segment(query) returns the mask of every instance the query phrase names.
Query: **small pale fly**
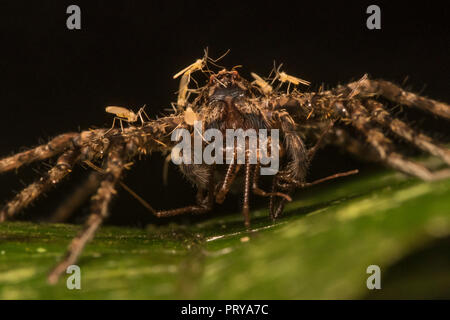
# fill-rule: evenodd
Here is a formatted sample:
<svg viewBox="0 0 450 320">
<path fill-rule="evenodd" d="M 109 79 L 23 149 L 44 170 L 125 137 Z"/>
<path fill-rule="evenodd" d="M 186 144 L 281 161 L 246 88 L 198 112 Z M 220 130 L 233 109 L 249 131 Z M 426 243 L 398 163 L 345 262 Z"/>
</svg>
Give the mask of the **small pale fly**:
<svg viewBox="0 0 450 320">
<path fill-rule="evenodd" d="M 188 74 L 183 74 L 183 75 L 180 81 L 178 94 L 177 103 L 178 107 L 184 107 L 186 104 L 189 97 L 189 87 L 188 89 L 189 82 L 189 78 Z"/>
<path fill-rule="evenodd" d="M 262 78 L 260 76 L 253 72 L 251 72 L 251 76 L 255 79 L 253 82 L 255 84 L 261 89 L 264 94 L 265 95 L 269 95 L 273 90 L 272 86 L 268 83 Z"/>
<path fill-rule="evenodd" d="M 279 84 L 278 89 L 283 84 L 287 82 L 288 84 L 287 93 L 289 93 L 290 85 L 292 84 L 295 86 L 302 84 L 308 86 L 311 84 L 309 81 L 290 75 L 284 72 L 284 71 L 280 72 L 280 70 L 283 64 L 279 64 L 278 69 L 275 64 L 274 62 L 274 68 L 271 73 L 272 75 L 272 72 L 275 72 L 275 76 L 272 81 L 271 86 L 276 80 L 280 81 L 280 86 Z"/>
<path fill-rule="evenodd" d="M 142 108 L 141 107 L 137 113 L 136 113 L 129 109 L 119 106 L 107 106 L 105 109 L 106 112 L 109 113 L 116 115 L 113 120 L 113 124 L 110 130 L 115 127 L 115 121 L 117 118 L 120 122 L 120 125 L 123 132 L 123 126 L 122 122 L 123 120 L 128 122 L 129 123 L 133 123 L 139 120 L 140 118 L 142 125 L 144 122 L 144 118 L 143 120 L 142 114 L 144 114 L 147 118 L 148 119 L 149 118 L 145 112 L 144 110 L 145 106 L 145 104 Z"/>
<path fill-rule="evenodd" d="M 293 84 L 296 85 L 301 84 L 309 86 L 311 84 L 310 82 L 293 76 L 289 75 L 284 72 L 282 72 L 278 74 L 278 78 L 280 82 L 285 83 L 283 82 L 288 82 Z"/>
<path fill-rule="evenodd" d="M 207 57 L 206 53 L 205 55 L 202 59 L 198 59 L 192 64 L 180 71 L 172 77 L 175 79 L 182 75 L 188 75 L 188 80 L 190 75 L 190 74 L 198 70 L 203 70 L 203 69 L 206 65 Z"/>
<path fill-rule="evenodd" d="M 193 126 L 195 121 L 199 120 L 198 116 L 195 112 L 191 107 L 187 107 L 187 108 L 184 114 L 184 119 L 185 123 L 192 126 L 192 124 Z"/>
<path fill-rule="evenodd" d="M 208 62 L 216 66 L 218 65 L 214 64 L 228 54 L 229 50 L 226 51 L 223 55 L 216 59 L 211 59 L 208 55 L 208 51 L 206 48 L 204 51 L 204 55 L 201 59 L 197 59 L 195 62 L 183 69 L 173 76 L 174 80 L 175 79 L 182 76 L 180 81 L 178 94 L 177 105 L 179 108 L 185 107 L 187 103 L 189 97 L 189 93 L 194 90 L 189 89 L 189 85 L 191 78 L 191 74 L 197 71 L 202 71 L 202 72 L 206 69 L 207 72 L 211 72 L 208 67 Z M 193 79 L 196 84 L 197 82 Z"/>
</svg>

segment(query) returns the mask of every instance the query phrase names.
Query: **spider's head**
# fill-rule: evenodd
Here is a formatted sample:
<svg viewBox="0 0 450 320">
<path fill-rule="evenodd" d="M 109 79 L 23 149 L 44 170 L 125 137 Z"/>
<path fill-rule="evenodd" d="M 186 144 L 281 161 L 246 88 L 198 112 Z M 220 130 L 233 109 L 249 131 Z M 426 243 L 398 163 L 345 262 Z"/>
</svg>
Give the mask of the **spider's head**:
<svg viewBox="0 0 450 320">
<path fill-rule="evenodd" d="M 209 101 L 225 101 L 227 97 L 233 99 L 245 96 L 248 90 L 248 85 L 246 81 L 240 77 L 239 73 L 235 70 L 229 71 L 223 68 L 219 73 L 211 75 L 208 86 L 209 88 L 208 95 Z"/>
</svg>

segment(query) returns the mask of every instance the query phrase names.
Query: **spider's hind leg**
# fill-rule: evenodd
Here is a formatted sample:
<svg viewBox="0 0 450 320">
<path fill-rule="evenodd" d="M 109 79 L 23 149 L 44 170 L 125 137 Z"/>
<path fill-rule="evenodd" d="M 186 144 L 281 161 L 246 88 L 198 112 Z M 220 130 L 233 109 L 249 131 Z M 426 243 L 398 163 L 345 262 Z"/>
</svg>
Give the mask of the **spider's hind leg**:
<svg viewBox="0 0 450 320">
<path fill-rule="evenodd" d="M 79 150 L 68 150 L 57 159 L 57 164 L 48 171 L 44 177 L 42 177 L 37 181 L 31 184 L 25 188 L 3 207 L 0 212 L 0 223 L 12 217 L 22 209 L 26 207 L 53 186 L 60 182 L 70 171 L 79 158 Z"/>
<path fill-rule="evenodd" d="M 96 194 L 92 198 L 91 209 L 92 213 L 88 218 L 83 228 L 80 232 L 71 242 L 65 257 L 51 272 L 48 277 L 48 281 L 53 284 L 57 282 L 59 277 L 66 269 L 70 265 L 76 262 L 86 244 L 94 235 L 104 220 L 108 215 L 108 208 L 112 198 L 116 192 L 115 187 L 120 178 L 124 168 L 124 162 L 123 147 L 116 146 L 112 147 L 106 162 L 105 173 Z"/>
<path fill-rule="evenodd" d="M 432 99 L 426 98 L 403 89 L 399 86 L 389 81 L 380 80 L 363 79 L 359 81 L 351 83 L 347 85 L 350 89 L 358 91 L 359 96 L 366 97 L 370 97 L 376 95 L 380 95 L 391 101 L 405 106 L 418 108 L 432 113 L 442 118 L 450 119 L 450 105 Z"/>
<path fill-rule="evenodd" d="M 443 179 L 444 178 L 450 177 L 450 170 L 446 169 L 432 173 L 428 168 L 417 162 L 409 160 L 393 150 L 393 144 L 384 134 L 380 129 L 375 126 L 370 115 L 361 102 L 357 100 L 354 100 L 348 105 L 352 111 L 351 122 L 354 127 L 365 136 L 367 141 L 372 147 L 375 152 L 377 157 L 380 161 L 393 168 L 400 171 L 427 181 Z"/>
<path fill-rule="evenodd" d="M 418 148 L 433 155 L 437 156 L 450 165 L 450 150 L 444 146 L 440 146 L 429 137 L 424 134 L 417 133 L 406 123 L 398 119 L 392 118 L 388 112 L 384 109 L 382 104 L 374 100 L 370 100 L 365 104 L 376 122 L 389 129 L 394 133 L 414 145 Z"/>
<path fill-rule="evenodd" d="M 97 172 L 91 172 L 87 179 L 73 191 L 73 193 L 69 195 L 69 197 L 64 200 L 55 211 L 49 220 L 51 222 L 64 222 L 68 220 L 74 211 L 78 208 L 98 189 L 101 179 L 101 175 Z"/>
</svg>

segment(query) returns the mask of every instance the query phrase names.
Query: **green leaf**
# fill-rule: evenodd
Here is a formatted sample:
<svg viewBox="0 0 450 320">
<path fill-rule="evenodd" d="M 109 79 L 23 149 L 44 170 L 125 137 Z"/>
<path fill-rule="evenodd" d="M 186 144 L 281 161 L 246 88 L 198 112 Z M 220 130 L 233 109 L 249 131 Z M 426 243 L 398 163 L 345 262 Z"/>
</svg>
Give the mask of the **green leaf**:
<svg viewBox="0 0 450 320">
<path fill-rule="evenodd" d="M 81 268 L 81 290 L 69 290 L 66 286 L 66 274 L 56 286 L 47 285 L 46 274 L 62 256 L 68 244 L 81 226 L 11 222 L 0 224 L 0 299 L 247 299 L 334 299 L 391 297 L 398 298 L 410 296 L 428 298 L 432 292 L 439 297 L 447 295 L 450 287 L 449 261 L 438 254 L 424 262 L 428 248 L 434 244 L 443 242 L 450 234 L 450 181 L 424 182 L 405 177 L 401 174 L 385 171 L 344 178 L 298 192 L 294 201 L 287 206 L 283 217 L 273 223 L 267 216 L 267 209 L 253 210 L 251 230 L 245 230 L 240 213 L 217 217 L 212 212 L 203 222 L 184 225 L 173 224 L 161 227 L 149 226 L 146 230 L 116 227 L 103 227 L 92 242 L 87 246 L 78 264 Z M 366 272 L 368 265 L 379 265 L 382 276 L 382 290 L 367 290 L 366 281 L 369 276 Z M 416 252 L 422 252 L 421 259 L 413 259 Z"/>
</svg>

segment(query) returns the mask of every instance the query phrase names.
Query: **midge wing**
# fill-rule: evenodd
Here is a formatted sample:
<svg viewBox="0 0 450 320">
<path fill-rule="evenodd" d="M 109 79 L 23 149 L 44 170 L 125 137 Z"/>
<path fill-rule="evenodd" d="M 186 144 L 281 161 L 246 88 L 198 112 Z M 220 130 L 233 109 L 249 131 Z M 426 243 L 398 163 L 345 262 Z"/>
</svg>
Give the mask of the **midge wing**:
<svg viewBox="0 0 450 320">
<path fill-rule="evenodd" d="M 182 75 L 186 73 L 193 73 L 194 71 L 202 69 L 205 59 L 198 59 L 197 61 L 190 65 L 185 68 L 173 76 L 173 79 L 175 79 Z"/>
<path fill-rule="evenodd" d="M 105 109 L 106 112 L 117 115 L 119 117 L 125 118 L 129 118 L 132 113 L 133 115 L 133 112 L 123 107 L 117 106 L 107 106 Z"/>
</svg>

